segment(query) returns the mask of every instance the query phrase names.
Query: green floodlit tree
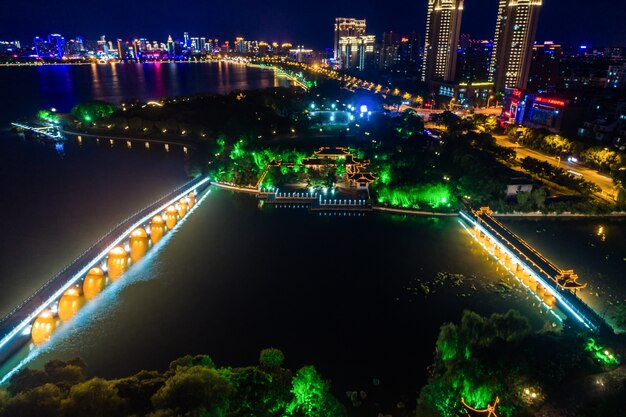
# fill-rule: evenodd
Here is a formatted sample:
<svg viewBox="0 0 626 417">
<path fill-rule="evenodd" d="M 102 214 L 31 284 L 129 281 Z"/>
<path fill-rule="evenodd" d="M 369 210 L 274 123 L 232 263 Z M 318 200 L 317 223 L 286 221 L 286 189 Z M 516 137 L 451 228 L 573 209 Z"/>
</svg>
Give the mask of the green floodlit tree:
<svg viewBox="0 0 626 417">
<path fill-rule="evenodd" d="M 437 359 L 432 379 L 423 389 L 419 399 L 420 406 L 432 410 L 445 417 L 453 417 L 462 409 L 460 401 L 463 397 L 472 407 L 484 408 L 498 396 L 504 396 L 506 393 L 503 388 L 498 374 L 485 367 L 480 362 L 481 351 L 503 341 L 514 342 L 530 334 L 530 326 L 527 320 L 514 311 L 503 314 L 494 314 L 489 317 L 483 317 L 475 313 L 467 311 L 463 315 L 460 325 L 449 323 L 442 326 L 437 342 Z"/>
<path fill-rule="evenodd" d="M 419 208 L 426 205 L 434 209 L 443 207 L 450 208 L 452 197 L 448 186 L 443 184 L 427 184 L 422 185 L 399 187 L 382 187 L 377 190 L 379 203 L 406 208 Z"/>
<path fill-rule="evenodd" d="M 287 407 L 288 413 L 293 416 L 304 417 L 336 417 L 344 415 L 344 411 L 338 402 L 329 392 L 329 383 L 324 381 L 313 366 L 307 366 L 300 369 L 297 374 L 293 377 L 291 391 L 294 397 L 292 401 Z"/>
<path fill-rule="evenodd" d="M 90 123 L 110 116 L 117 110 L 116 106 L 110 103 L 102 101 L 89 101 L 78 104 L 72 108 L 71 113 L 74 117 L 81 121 Z"/>
<path fill-rule="evenodd" d="M 37 112 L 37 118 L 50 122 L 54 122 L 52 123 L 58 122 L 59 118 L 57 114 L 52 112 L 48 110 L 41 110 Z"/>
<path fill-rule="evenodd" d="M 486 317 L 470 312 L 465 312 L 459 324 L 447 324 L 442 327 L 438 338 L 435 362 L 429 382 L 421 391 L 418 403 L 418 414 L 452 417 L 463 413 L 461 402 L 462 397 L 472 407 L 482 409 L 499 397 L 498 415 L 502 417 L 524 417 L 534 415 L 543 400 L 528 403 L 523 394 L 526 388 L 536 387 L 548 397 L 561 389 L 565 382 L 596 373 L 601 369 L 592 356 L 585 348 L 587 340 L 567 326 L 561 331 L 549 331 L 533 332 L 527 319 L 514 310 L 504 314 L 496 314 Z"/>
<path fill-rule="evenodd" d="M 281 367 L 284 361 L 285 357 L 282 351 L 278 349 L 274 348 L 265 348 L 260 353 L 259 362 L 262 367 L 269 370 L 273 370 L 277 369 Z"/>
</svg>

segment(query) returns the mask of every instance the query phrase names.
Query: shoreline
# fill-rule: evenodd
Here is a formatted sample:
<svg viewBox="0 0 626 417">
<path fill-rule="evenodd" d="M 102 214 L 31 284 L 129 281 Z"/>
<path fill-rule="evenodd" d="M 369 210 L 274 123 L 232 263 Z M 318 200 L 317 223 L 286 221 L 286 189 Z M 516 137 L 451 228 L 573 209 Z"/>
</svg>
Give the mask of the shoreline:
<svg viewBox="0 0 626 417">
<path fill-rule="evenodd" d="M 565 219 L 590 218 L 626 218 L 626 212 L 616 212 L 605 214 L 580 214 L 567 212 L 565 213 L 543 213 L 539 212 L 519 213 L 515 212 L 511 213 L 500 213 L 494 212 L 493 217 L 510 218 L 542 218 Z M 372 205 L 372 211 L 384 212 L 392 214 L 405 214 L 426 217 L 459 217 L 458 213 L 431 212 L 427 211 Z M 259 194 L 259 189 L 244 187 L 212 181 L 210 184 L 216 187 L 222 189 L 249 194 Z"/>
</svg>

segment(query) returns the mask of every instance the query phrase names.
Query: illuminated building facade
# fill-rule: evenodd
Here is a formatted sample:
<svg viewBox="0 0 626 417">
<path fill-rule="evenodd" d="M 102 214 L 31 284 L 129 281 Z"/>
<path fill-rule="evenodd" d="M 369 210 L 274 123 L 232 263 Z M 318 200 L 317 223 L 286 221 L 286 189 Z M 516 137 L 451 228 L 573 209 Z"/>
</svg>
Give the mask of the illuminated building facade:
<svg viewBox="0 0 626 417">
<path fill-rule="evenodd" d="M 464 0 L 428 0 L 427 20 L 422 71 L 422 81 L 429 83 L 436 80 L 441 81 L 452 81 L 455 77 L 457 54 L 457 49 L 459 41 L 461 22 Z"/>
<path fill-rule="evenodd" d="M 587 108 L 586 104 L 580 102 L 580 97 L 571 94 L 558 96 L 552 95 L 528 93 L 518 89 L 507 89 L 505 96 L 503 108 L 503 115 L 510 123 L 537 129 L 545 129 L 553 133 L 564 133 L 572 136 L 576 134 L 581 121 L 585 119 Z"/>
<path fill-rule="evenodd" d="M 369 67 L 374 63 L 375 57 L 375 35 L 361 35 L 359 36 L 346 36 L 339 39 L 340 56 L 342 60 L 338 63 L 342 69 L 351 69 L 355 68 L 359 70 L 363 70 Z"/>
<path fill-rule="evenodd" d="M 501 91 L 507 88 L 525 89 L 527 85 L 532 57 L 532 49 L 537 30 L 539 13 L 543 0 L 500 0 L 495 32 L 493 53 L 490 65 L 490 80 L 494 82 L 496 90 Z"/>
<path fill-rule="evenodd" d="M 340 43 L 340 38 L 351 37 L 358 37 L 366 33 L 366 19 L 346 18 L 335 18 L 334 37 L 334 60 L 338 63 L 344 61 L 344 57 L 342 55 L 342 49 Z"/>
</svg>

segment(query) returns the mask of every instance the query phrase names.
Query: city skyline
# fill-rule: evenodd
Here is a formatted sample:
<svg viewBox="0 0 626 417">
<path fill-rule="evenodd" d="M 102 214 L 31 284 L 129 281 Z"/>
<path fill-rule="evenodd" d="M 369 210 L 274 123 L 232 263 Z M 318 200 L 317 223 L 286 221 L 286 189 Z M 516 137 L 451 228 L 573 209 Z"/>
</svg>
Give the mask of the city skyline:
<svg viewBox="0 0 626 417">
<path fill-rule="evenodd" d="M 289 8 L 286 1 L 273 1 L 270 6 L 244 2 L 247 12 L 241 12 L 242 6 L 238 9 L 218 9 L 202 5 L 193 6 L 198 12 L 190 16 L 163 3 L 146 5 L 138 1 L 126 6 L 113 0 L 108 9 L 123 8 L 128 11 L 118 19 L 98 18 L 96 22 L 91 20 L 101 9 L 92 8 L 71 0 L 67 2 L 66 13 L 57 17 L 53 6 L 39 0 L 34 0 L 27 11 L 15 4 L 6 3 L 0 6 L 0 38 L 24 41 L 49 33 L 63 33 L 67 37 L 81 36 L 94 40 L 102 36 L 128 38 L 143 37 L 164 40 L 170 34 L 178 39 L 185 31 L 195 35 L 227 39 L 239 36 L 270 41 L 289 41 L 318 49 L 333 48 L 333 36 L 328 31 L 337 16 L 348 16 L 367 19 L 369 32 L 380 38 L 382 33 L 390 30 L 407 33 L 416 32 L 423 34 L 427 1 L 422 1 L 396 10 L 374 1 L 350 4 L 332 5 L 330 1 L 320 0 L 314 8 Z M 536 40 L 554 40 L 566 45 L 588 44 L 594 46 L 619 46 L 626 43 L 626 28 L 618 22 L 624 18 L 624 13 L 605 13 L 613 3 L 608 0 L 599 0 L 593 3 L 578 1 L 551 0 L 544 2 Z M 492 39 L 499 0 L 465 1 L 464 17 L 460 33 L 469 33 L 473 38 Z"/>
</svg>

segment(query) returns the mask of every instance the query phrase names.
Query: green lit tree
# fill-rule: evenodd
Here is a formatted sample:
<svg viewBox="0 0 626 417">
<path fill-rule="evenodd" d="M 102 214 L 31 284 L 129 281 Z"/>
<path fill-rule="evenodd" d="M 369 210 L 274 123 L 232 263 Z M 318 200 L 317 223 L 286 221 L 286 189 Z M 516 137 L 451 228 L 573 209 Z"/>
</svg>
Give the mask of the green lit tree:
<svg viewBox="0 0 626 417">
<path fill-rule="evenodd" d="M 335 417 L 343 415 L 344 411 L 340 405 L 336 400 L 329 392 L 329 383 L 321 378 L 313 366 L 307 366 L 300 369 L 297 374 L 293 377 L 292 384 L 292 389 L 293 399 L 287 408 L 288 413 L 293 416 L 312 417 Z"/>
<path fill-rule="evenodd" d="M 80 103 L 73 107 L 71 113 L 77 119 L 83 122 L 92 123 L 104 118 L 108 117 L 114 113 L 117 109 L 113 104 L 101 101 L 87 101 L 89 102 Z"/>
<path fill-rule="evenodd" d="M 284 361 L 285 357 L 282 351 L 278 349 L 274 348 L 266 348 L 261 351 L 260 354 L 259 362 L 262 367 L 269 370 L 275 370 L 281 367 Z"/>
</svg>

